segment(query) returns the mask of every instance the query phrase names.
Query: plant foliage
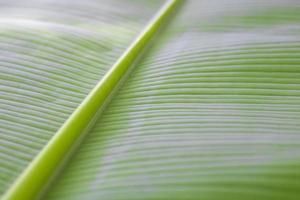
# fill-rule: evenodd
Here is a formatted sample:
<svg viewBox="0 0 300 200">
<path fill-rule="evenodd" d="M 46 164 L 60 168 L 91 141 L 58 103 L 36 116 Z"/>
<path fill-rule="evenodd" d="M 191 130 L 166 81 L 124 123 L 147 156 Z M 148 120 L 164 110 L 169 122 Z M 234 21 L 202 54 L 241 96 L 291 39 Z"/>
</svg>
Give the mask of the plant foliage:
<svg viewBox="0 0 300 200">
<path fill-rule="evenodd" d="M 44 193 L 43 199 L 109 199 L 113 200 L 142 199 L 197 199 L 204 200 L 227 199 L 278 199 L 295 200 L 300 198 L 300 36 L 300 4 L 296 1 L 231 0 L 227 1 L 210 0 L 196 1 L 184 1 L 162 27 L 151 43 L 134 64 L 134 68 L 111 97 L 104 110 L 94 122 L 63 167 Z M 0 127 L 1 148 L 0 153 L 0 192 L 4 195 L 46 145 L 97 84 L 105 75 L 165 1 L 54 1 L 50 3 L 40 3 L 24 4 L 20 2 L 2 3 L 0 29 L 1 110 Z"/>
</svg>

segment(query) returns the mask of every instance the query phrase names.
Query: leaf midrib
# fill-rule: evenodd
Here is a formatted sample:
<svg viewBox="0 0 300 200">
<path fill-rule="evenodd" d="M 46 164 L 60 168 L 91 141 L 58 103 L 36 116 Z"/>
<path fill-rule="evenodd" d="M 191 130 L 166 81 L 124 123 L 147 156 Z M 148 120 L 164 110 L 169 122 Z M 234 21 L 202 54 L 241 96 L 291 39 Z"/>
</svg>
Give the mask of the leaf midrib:
<svg viewBox="0 0 300 200">
<path fill-rule="evenodd" d="M 93 124 L 90 122 L 94 121 L 98 111 L 102 109 L 107 100 L 122 78 L 132 66 L 141 53 L 147 46 L 151 39 L 158 31 L 163 22 L 166 20 L 178 4 L 180 0 L 168 0 L 157 13 L 150 22 L 105 75 L 92 90 L 83 101 L 75 110 L 48 143 L 23 172 L 5 194 L 2 199 L 4 200 L 21 199 L 35 199 L 41 196 L 41 190 L 43 192 L 49 181 L 56 174 L 58 169 L 70 152 L 76 143 L 84 137 L 89 127 Z"/>
</svg>

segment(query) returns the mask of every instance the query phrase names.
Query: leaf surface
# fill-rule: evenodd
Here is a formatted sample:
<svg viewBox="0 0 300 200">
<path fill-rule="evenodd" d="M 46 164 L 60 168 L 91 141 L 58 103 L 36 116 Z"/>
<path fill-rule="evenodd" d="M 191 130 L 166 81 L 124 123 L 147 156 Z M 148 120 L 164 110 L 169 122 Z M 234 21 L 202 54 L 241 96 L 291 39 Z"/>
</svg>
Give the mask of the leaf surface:
<svg viewBox="0 0 300 200">
<path fill-rule="evenodd" d="M 83 142 L 77 149 L 74 156 L 46 194 L 45 199 L 110 199 L 114 200 L 141 199 L 199 199 L 203 200 L 222 199 L 281 199 L 294 200 L 299 199 L 300 183 L 299 161 L 300 155 L 300 71 L 299 10 L 300 4 L 296 1 L 265 1 L 241 0 L 219 1 L 211 0 L 198 1 L 186 1 L 170 22 L 155 39 L 151 48 L 140 58 L 131 74 L 109 104 Z M 83 84 L 85 79 L 90 85 L 84 90 L 78 89 L 77 104 L 70 108 L 65 103 L 42 106 L 46 100 L 37 107 L 40 112 L 46 109 L 50 114 L 46 123 L 16 115 L 17 111 L 11 112 L 16 122 L 9 119 L 4 124 L 10 132 L 1 137 L 11 137 L 16 134 L 31 138 L 22 140 L 21 147 L 13 145 L 9 151 L 4 149 L 2 156 L 15 162 L 3 162 L 15 167 L 19 160 L 14 154 L 28 156 L 28 160 L 20 167 L 23 169 L 55 132 L 68 116 L 76 107 L 97 81 L 89 82 L 94 74 L 84 77 L 78 72 L 79 81 L 70 86 Z M 50 135 L 34 149 L 35 153 L 29 154 L 30 150 L 22 149 L 23 145 L 32 142 L 33 133 L 37 132 L 35 123 L 46 128 L 38 128 Z M 59 111 L 69 108 L 69 112 L 48 131 L 51 123 L 60 116 Z M 79 68 L 71 62 L 66 64 L 67 69 L 86 71 L 86 63 Z M 116 47 L 119 53 L 112 56 L 111 63 L 102 64 L 108 68 L 122 51 Z M 71 53 L 67 58 L 74 56 L 81 61 L 82 57 Z M 48 115 L 43 113 L 39 120 L 46 120 Z M 119 45 L 124 47 L 131 41 L 129 39 Z M 57 96 L 55 101 L 61 102 L 64 96 Z M 94 49 L 95 59 L 99 58 L 97 53 L 99 49 Z M 75 82 L 76 76 L 72 75 L 68 80 Z M 56 85 L 63 85 L 68 81 L 64 79 Z M 135 16 L 146 14 L 139 10 Z M 18 94 L 16 89 L 12 89 L 12 95 Z M 107 40 L 96 40 L 102 45 Z M 10 140 L 4 139 L 5 144 L 10 144 Z M 66 93 L 65 98 L 74 98 Z M 55 82 L 56 75 L 49 83 Z M 3 179 L 3 184 L 7 184 L 7 179 Z M 47 60 L 42 56 L 41 63 Z M 24 71 L 29 69 L 22 64 Z M 97 62 L 95 67 L 103 66 Z M 60 76 L 66 78 L 66 72 Z M 12 170 L 15 176 L 19 173 Z M 10 170 L 11 166 L 3 169 Z M 137 17 L 133 17 L 132 24 Z M 131 15 L 132 11 L 125 12 Z M 133 31 L 128 38 L 134 35 Z M 31 59 L 37 59 L 35 55 Z"/>
<path fill-rule="evenodd" d="M 98 121 L 54 187 L 48 193 L 47 199 L 181 199 L 295 199 L 299 197 L 300 115 L 299 111 L 300 97 L 300 55 L 299 30 L 299 13 L 291 12 L 297 5 L 276 1 L 272 3 L 263 3 L 247 1 L 188 1 L 167 29 L 158 37 L 153 46 L 137 65 L 134 71 Z M 283 22 L 278 14 L 291 13 L 288 19 Z M 251 26 L 246 23 L 245 19 L 252 22 Z M 227 18 L 231 22 L 225 23 Z"/>
<path fill-rule="evenodd" d="M 68 118 L 112 65 L 120 56 L 144 25 L 152 16 L 160 6 L 160 2 L 96 1 L 81 1 L 57 1 L 45 2 L 29 1 L 25 2 L 17 1 L 1 1 L 0 36 L 0 77 L 1 87 L 0 110 L 1 114 L 0 123 L 0 141 L 1 145 L 0 156 L 1 161 L 0 168 L 0 195 L 9 187 Z M 126 10 L 120 7 L 127 6 Z"/>
</svg>

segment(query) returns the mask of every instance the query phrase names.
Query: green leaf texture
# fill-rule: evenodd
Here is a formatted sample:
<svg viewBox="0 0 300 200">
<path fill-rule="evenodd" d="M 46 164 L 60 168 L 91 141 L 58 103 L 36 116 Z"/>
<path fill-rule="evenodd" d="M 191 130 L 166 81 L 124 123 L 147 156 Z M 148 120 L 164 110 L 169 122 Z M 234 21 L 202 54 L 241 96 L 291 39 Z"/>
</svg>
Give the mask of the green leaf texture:
<svg viewBox="0 0 300 200">
<path fill-rule="evenodd" d="M 56 199 L 155 200 L 169 199 L 176 200 L 216 200 L 220 199 L 237 200 L 299 200 L 300 194 L 300 2 L 291 0 L 193 0 L 184 2 L 172 18 L 135 65 L 134 69 L 95 124 L 72 158 L 42 199 Z M 58 3 L 44 6 L 43 15 L 49 12 L 42 24 L 26 25 L 4 20 L 5 29 L 1 29 L 1 110 L 4 114 L 1 123 L 1 189 L 3 193 L 68 117 L 124 50 L 134 36 L 163 2 L 133 1 L 105 1 L 104 5 L 90 2 L 90 8 L 71 3 L 64 7 Z M 64 10 L 56 20 L 64 22 L 64 16 L 70 24 L 57 28 L 57 22 L 47 22 L 51 13 L 51 8 Z M 35 17 L 40 15 L 27 11 Z M 68 6 L 78 6 L 78 10 Z M 80 14 L 81 9 L 86 15 Z"/>
<path fill-rule="evenodd" d="M 287 5 L 285 1 L 262 4 L 258 2 L 228 1 L 193 1 L 186 2 L 183 8 L 167 30 L 156 40 L 154 45 L 137 65 L 135 70 L 99 120 L 55 186 L 48 194 L 48 199 L 186 199 L 298 199 L 300 188 L 300 122 L 300 58 L 299 25 L 293 20 L 289 23 L 274 23 L 282 4 Z M 257 26 L 251 27 L 245 26 L 243 20 L 250 13 L 267 13 L 274 25 L 262 26 L 259 17 Z M 291 19 L 299 19 L 299 13 L 292 13 Z M 233 19 L 229 24 L 222 23 L 227 18 Z M 255 16 L 247 18 L 255 24 Z M 290 9 L 295 9 L 292 3 Z M 206 24 L 204 29 L 200 24 Z"/>
<path fill-rule="evenodd" d="M 0 6 L 1 13 L 0 24 L 0 80 L 1 87 L 0 110 L 1 114 L 0 121 L 0 141 L 1 145 L 0 156 L 0 195 L 8 188 L 28 164 L 37 154 L 78 106 L 94 86 L 124 51 L 144 25 L 152 16 L 161 5 L 157 2 L 107 1 L 73 1 L 53 1 L 49 2 L 27 1 L 1 1 Z M 128 9 L 122 9 L 125 5 Z"/>
</svg>

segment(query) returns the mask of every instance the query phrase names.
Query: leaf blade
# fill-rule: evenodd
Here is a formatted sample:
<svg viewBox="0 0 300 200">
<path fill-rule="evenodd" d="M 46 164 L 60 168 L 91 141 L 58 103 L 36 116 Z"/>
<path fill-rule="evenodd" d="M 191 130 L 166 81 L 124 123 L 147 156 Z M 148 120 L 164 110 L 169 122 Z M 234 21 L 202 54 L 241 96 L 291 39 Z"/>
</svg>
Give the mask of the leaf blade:
<svg viewBox="0 0 300 200">
<path fill-rule="evenodd" d="M 292 59 L 300 56 L 299 35 L 293 33 L 294 20 L 290 23 L 275 23 L 277 16 L 270 15 L 272 24 L 265 27 L 249 27 L 238 20 L 243 13 L 255 13 L 259 10 L 265 13 L 274 6 L 278 6 L 277 11 L 288 3 L 276 1 L 262 3 L 250 1 L 189 1 L 171 27 L 156 42 L 152 49 L 143 58 L 131 76 L 103 114 L 78 152 L 52 190 L 47 195 L 47 199 L 110 199 L 114 200 L 137 199 L 268 199 L 297 199 L 299 195 L 299 127 L 299 61 Z M 236 20 L 223 26 L 211 22 L 223 19 L 225 14 Z M 213 30 L 202 29 L 202 24 L 212 25 Z M 292 3 L 292 7 L 300 6 Z"/>
</svg>

